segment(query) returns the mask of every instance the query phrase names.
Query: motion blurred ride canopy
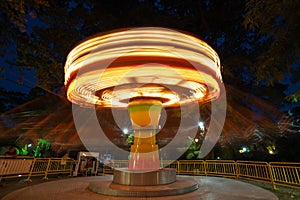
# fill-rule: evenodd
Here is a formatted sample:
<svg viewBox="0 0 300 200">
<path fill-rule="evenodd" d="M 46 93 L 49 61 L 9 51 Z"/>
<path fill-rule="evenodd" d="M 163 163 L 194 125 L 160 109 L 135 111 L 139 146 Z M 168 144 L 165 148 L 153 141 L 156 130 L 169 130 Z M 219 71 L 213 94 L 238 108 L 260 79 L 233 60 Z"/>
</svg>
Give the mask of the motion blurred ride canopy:
<svg viewBox="0 0 300 200">
<path fill-rule="evenodd" d="M 220 70 L 220 62 L 218 56 L 214 50 L 204 42 L 192 36 L 176 31 L 164 28 L 149 27 L 143 28 L 130 29 L 103 35 L 99 35 L 89 38 L 82 42 L 73 49 L 68 56 L 65 67 L 65 84 L 67 88 L 67 98 L 72 102 L 85 107 L 93 107 L 97 105 L 105 107 L 122 107 L 126 108 L 130 99 L 137 98 L 144 98 L 157 99 L 161 101 L 163 107 L 177 106 L 190 103 L 192 101 L 206 102 L 218 98 L 220 94 L 221 75 Z"/>
</svg>

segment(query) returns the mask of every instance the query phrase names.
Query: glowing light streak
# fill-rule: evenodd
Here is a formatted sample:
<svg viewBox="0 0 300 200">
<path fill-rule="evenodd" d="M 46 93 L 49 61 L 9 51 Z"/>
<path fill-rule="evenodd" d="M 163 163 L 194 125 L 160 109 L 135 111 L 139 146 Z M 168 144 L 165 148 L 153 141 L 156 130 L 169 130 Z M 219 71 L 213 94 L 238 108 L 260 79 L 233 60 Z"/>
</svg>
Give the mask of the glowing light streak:
<svg viewBox="0 0 300 200">
<path fill-rule="evenodd" d="M 205 102 L 218 98 L 220 94 L 219 84 L 221 84 L 220 62 L 218 56 L 214 50 L 204 42 L 192 36 L 168 29 L 151 27 L 146 28 L 133 29 L 111 33 L 106 35 L 98 36 L 88 39 L 75 47 L 68 56 L 65 67 L 65 84 L 67 87 L 67 98 L 72 102 L 87 107 L 94 106 L 95 104 L 106 107 L 116 106 L 117 107 L 127 107 L 129 99 L 138 97 L 153 98 L 157 98 L 162 99 L 163 107 L 174 106 L 181 104 L 187 104 L 193 101 Z M 148 84 L 154 84 L 151 88 Z"/>
</svg>

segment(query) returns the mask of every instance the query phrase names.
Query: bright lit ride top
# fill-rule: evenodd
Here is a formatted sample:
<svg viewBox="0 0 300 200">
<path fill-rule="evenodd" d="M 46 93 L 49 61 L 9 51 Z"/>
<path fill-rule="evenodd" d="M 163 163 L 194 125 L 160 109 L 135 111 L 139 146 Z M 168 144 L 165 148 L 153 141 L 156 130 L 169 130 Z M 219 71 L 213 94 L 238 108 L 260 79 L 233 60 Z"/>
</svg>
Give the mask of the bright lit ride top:
<svg viewBox="0 0 300 200">
<path fill-rule="evenodd" d="M 79 44 L 69 53 L 65 66 L 65 85 L 67 89 L 67 97 L 71 102 L 84 107 L 92 107 L 96 105 L 106 107 L 127 107 L 130 100 L 135 99 L 153 99 L 161 101 L 163 107 L 168 107 L 182 105 L 192 102 L 205 102 L 217 99 L 220 95 L 220 86 L 222 83 L 220 68 L 220 61 L 218 55 L 209 45 L 193 36 L 170 29 L 154 27 L 137 28 L 117 31 L 103 35 L 97 35 L 87 39 Z"/>
</svg>

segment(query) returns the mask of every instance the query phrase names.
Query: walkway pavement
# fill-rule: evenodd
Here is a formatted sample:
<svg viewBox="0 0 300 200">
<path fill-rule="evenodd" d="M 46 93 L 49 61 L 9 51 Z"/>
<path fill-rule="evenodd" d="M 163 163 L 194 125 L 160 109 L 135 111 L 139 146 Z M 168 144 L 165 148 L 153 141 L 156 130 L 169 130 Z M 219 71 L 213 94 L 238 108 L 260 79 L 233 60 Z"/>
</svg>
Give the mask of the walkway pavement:
<svg viewBox="0 0 300 200">
<path fill-rule="evenodd" d="M 32 182 L 27 182 L 23 181 L 26 179 L 24 177 L 16 178 L 11 178 L 0 181 L 0 200 L 5 196 L 10 193 L 17 190 L 22 188 L 29 187 L 39 184 L 47 182 L 56 181 L 64 179 L 75 178 L 64 174 L 65 175 L 60 176 L 54 175 L 50 175 L 48 180 L 44 180 L 42 176 L 38 176 L 32 177 L 31 176 Z"/>
<path fill-rule="evenodd" d="M 87 177 L 69 178 L 61 180 L 47 182 L 26 187 L 12 192 L 5 196 L 2 200 L 33 200 L 31 199 L 40 200 L 53 200 L 57 199 L 62 200 L 97 200 L 101 199 L 106 200 L 124 200 L 129 199 L 124 197 L 114 197 L 97 194 L 90 191 L 87 188 L 90 183 L 105 179 L 109 179 L 112 180 L 112 176 L 99 176 L 95 177 Z M 168 200 L 183 199 L 212 200 L 241 200 L 239 199 L 248 200 L 277 200 L 278 198 L 272 193 L 259 187 L 243 182 L 225 178 L 196 176 L 198 177 L 188 177 L 193 178 L 199 183 L 199 189 L 193 192 L 186 194 L 174 196 L 160 197 L 152 197 L 151 199 L 156 200 L 161 199 Z M 135 198 L 135 200 L 139 200 L 150 199 L 150 198 L 145 197 Z"/>
</svg>

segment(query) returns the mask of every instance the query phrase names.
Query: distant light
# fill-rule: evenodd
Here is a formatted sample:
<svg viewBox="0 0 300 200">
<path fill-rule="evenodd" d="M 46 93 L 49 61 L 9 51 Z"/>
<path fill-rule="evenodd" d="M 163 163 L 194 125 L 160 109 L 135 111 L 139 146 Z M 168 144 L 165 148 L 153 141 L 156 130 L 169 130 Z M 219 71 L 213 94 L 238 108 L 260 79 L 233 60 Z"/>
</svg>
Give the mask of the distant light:
<svg viewBox="0 0 300 200">
<path fill-rule="evenodd" d="M 239 150 L 239 153 L 243 153 L 248 152 L 250 151 L 248 147 L 241 147 L 243 148 Z"/>
<path fill-rule="evenodd" d="M 218 156 L 217 159 L 218 160 L 222 159 Z"/>
<path fill-rule="evenodd" d="M 124 134 L 128 134 L 128 132 L 129 132 L 127 128 L 124 128 L 123 131 Z"/>
<path fill-rule="evenodd" d="M 197 138 L 196 137 L 195 142 L 198 142 L 200 140 Z"/>
<path fill-rule="evenodd" d="M 276 148 L 276 146 L 274 145 L 271 145 L 267 146 L 268 153 L 272 155 L 275 154 Z"/>
<path fill-rule="evenodd" d="M 83 156 L 86 156 L 85 152 L 84 154 L 83 152 Z"/>
<path fill-rule="evenodd" d="M 29 148 L 32 147 L 32 144 L 31 143 L 29 144 L 28 145 Z"/>
<path fill-rule="evenodd" d="M 198 124 L 199 128 L 203 131 L 205 128 L 205 123 L 202 121 L 198 122 Z"/>
<path fill-rule="evenodd" d="M 21 177 L 23 175 L 18 175 L 18 177 Z"/>
</svg>

